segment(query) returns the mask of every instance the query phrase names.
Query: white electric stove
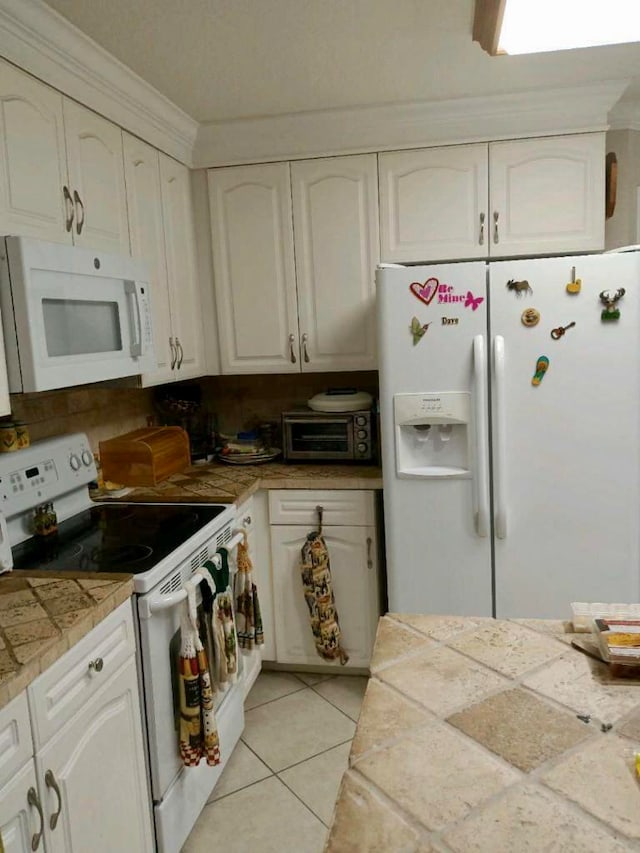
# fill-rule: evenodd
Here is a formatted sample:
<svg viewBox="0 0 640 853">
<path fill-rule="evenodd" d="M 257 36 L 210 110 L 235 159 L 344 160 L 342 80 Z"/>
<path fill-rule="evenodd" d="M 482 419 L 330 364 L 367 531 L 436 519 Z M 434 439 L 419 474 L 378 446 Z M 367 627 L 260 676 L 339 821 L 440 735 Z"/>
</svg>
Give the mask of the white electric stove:
<svg viewBox="0 0 640 853">
<path fill-rule="evenodd" d="M 0 456 L 0 570 L 27 569 L 133 574 L 138 622 L 140 685 L 147 737 L 151 796 L 153 801 L 157 849 L 162 853 L 178 853 L 211 793 L 244 727 L 242 672 L 238 683 L 218 697 L 216 715 L 221 745 L 221 764 L 212 769 L 204 763 L 192 769 L 182 766 L 178 751 L 178 711 L 176 664 L 180 643 L 180 602 L 185 598 L 182 587 L 220 547 L 233 548 L 239 537 L 233 529 L 235 504 L 95 503 L 89 497 L 87 484 L 96 478 L 96 470 L 86 435 L 73 434 L 39 442 L 24 450 Z M 34 507 L 52 501 L 58 520 L 58 534 L 42 537 L 33 536 Z"/>
</svg>

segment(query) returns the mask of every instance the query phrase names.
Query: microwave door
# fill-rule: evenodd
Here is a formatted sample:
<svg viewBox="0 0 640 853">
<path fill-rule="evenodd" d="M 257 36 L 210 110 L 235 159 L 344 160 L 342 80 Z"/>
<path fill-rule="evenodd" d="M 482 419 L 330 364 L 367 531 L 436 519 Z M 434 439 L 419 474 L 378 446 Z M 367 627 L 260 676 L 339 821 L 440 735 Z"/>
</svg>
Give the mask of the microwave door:
<svg viewBox="0 0 640 853">
<path fill-rule="evenodd" d="M 24 390 L 43 390 L 132 375 L 149 368 L 148 352 L 152 352 L 148 314 L 148 285 L 106 277 L 97 278 L 83 274 L 74 275 L 48 270 L 40 270 L 33 273 L 27 299 L 28 328 L 17 329 Z"/>
<path fill-rule="evenodd" d="M 297 418 L 286 421 L 286 438 L 287 456 L 291 459 L 318 459 L 349 460 L 354 458 L 352 420 L 348 418 L 332 418 L 328 419 L 316 418 Z"/>
</svg>

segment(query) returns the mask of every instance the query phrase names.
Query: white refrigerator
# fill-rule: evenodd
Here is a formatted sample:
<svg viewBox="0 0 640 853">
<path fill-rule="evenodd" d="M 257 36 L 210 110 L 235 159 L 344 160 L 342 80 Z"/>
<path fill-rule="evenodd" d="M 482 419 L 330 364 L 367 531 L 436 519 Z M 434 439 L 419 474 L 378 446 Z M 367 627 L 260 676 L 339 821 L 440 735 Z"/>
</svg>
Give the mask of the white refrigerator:
<svg viewBox="0 0 640 853">
<path fill-rule="evenodd" d="M 640 528 L 640 252 L 621 252 L 612 254 L 511 261 L 462 263 L 378 269 L 377 276 L 381 427 L 389 607 L 393 611 L 509 617 L 568 618 L 572 601 L 636 602 L 640 600 L 639 532 Z"/>
</svg>

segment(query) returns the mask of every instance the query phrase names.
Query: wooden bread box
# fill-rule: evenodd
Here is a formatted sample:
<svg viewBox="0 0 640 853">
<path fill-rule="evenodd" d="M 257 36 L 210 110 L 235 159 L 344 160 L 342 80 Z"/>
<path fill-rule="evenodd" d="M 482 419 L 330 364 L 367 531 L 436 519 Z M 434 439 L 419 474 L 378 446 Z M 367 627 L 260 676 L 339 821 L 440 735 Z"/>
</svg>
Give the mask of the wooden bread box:
<svg viewBox="0 0 640 853">
<path fill-rule="evenodd" d="M 190 465 L 190 448 L 188 435 L 181 427 L 175 426 L 142 428 L 99 443 L 100 459 L 104 479 L 128 486 L 154 486 L 166 479 L 172 474 L 183 470 Z"/>
</svg>

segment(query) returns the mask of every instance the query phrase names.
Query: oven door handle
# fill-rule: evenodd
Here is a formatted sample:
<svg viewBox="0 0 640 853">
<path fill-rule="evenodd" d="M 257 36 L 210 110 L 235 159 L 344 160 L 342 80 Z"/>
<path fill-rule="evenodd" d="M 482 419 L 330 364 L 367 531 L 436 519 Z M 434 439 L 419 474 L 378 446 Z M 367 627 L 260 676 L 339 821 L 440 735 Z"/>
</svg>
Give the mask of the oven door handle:
<svg viewBox="0 0 640 853">
<path fill-rule="evenodd" d="M 155 613 L 171 609 L 183 601 L 187 599 L 187 590 L 183 588 L 154 601 L 148 596 L 141 596 L 138 600 L 138 612 L 141 619 L 150 619 Z M 208 572 L 204 572 L 198 568 L 189 578 L 189 582 L 194 586 L 198 586 L 202 581 L 206 581 L 211 586 L 212 580 Z M 223 546 L 229 552 L 236 548 L 238 544 L 244 540 L 245 534 L 245 530 L 234 530 L 231 540 Z"/>
</svg>

